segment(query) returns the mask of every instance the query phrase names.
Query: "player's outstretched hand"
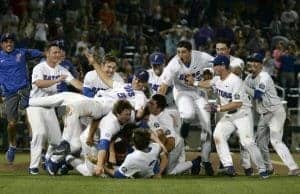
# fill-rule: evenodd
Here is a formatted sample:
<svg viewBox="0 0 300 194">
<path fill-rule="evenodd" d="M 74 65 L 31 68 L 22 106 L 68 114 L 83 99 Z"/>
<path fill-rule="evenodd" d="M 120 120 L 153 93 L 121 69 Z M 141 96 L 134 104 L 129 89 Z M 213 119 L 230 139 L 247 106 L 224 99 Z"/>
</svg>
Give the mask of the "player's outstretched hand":
<svg viewBox="0 0 300 194">
<path fill-rule="evenodd" d="M 211 112 L 213 113 L 218 112 L 218 105 L 216 104 L 206 104 L 204 108 L 205 108 L 206 111 Z"/>
<path fill-rule="evenodd" d="M 100 175 L 104 174 L 104 168 L 105 167 L 96 165 L 95 170 L 95 174 L 96 176 L 100 176 Z"/>
</svg>

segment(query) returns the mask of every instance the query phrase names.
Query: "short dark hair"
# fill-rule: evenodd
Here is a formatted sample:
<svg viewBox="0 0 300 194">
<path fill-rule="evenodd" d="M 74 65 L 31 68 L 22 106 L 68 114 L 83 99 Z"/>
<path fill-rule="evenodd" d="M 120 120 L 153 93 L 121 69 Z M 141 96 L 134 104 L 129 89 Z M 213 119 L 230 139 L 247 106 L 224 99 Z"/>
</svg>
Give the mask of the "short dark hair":
<svg viewBox="0 0 300 194">
<path fill-rule="evenodd" d="M 220 43 L 225 44 L 229 49 L 231 46 L 231 41 L 230 43 L 229 39 L 225 38 L 218 38 L 215 43 L 216 44 Z"/>
<path fill-rule="evenodd" d="M 163 110 L 165 109 L 166 106 L 167 108 L 167 102 L 165 96 L 164 96 L 160 94 L 156 94 L 152 96 L 151 99 L 155 101 L 156 101 L 157 106 Z"/>
<path fill-rule="evenodd" d="M 113 106 L 112 112 L 114 113 L 112 114 L 118 115 L 116 114 L 121 114 L 125 109 L 132 110 L 134 109 L 130 103 L 129 101 L 125 100 L 118 100 Z"/>
<path fill-rule="evenodd" d="M 142 150 L 146 149 L 149 145 L 150 141 L 150 137 L 151 135 L 149 129 L 140 128 L 136 128 L 135 130 L 134 128 L 133 137 L 133 141 L 134 145 L 138 150 Z"/>
<path fill-rule="evenodd" d="M 179 41 L 177 45 L 177 48 L 181 47 L 185 48 L 189 51 L 193 50 L 192 49 L 192 45 L 191 42 L 184 40 L 180 41 Z"/>
</svg>

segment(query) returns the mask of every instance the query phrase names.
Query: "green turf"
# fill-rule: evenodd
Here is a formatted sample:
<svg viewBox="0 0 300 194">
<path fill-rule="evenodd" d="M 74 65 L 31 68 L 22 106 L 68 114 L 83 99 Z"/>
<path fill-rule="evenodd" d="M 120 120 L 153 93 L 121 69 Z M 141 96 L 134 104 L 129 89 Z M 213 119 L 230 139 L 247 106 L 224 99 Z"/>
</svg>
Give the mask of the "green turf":
<svg viewBox="0 0 300 194">
<path fill-rule="evenodd" d="M 32 194 L 61 194 L 86 194 L 104 193 L 107 194 L 139 194 L 143 193 L 148 194 L 178 194 L 182 193 L 187 194 L 189 193 L 214 194 L 220 193 L 225 194 L 270 194 L 280 194 L 284 193 L 289 194 L 298 194 L 300 190 L 300 177 L 277 176 L 273 176 L 269 179 L 263 180 L 257 177 L 250 177 L 240 176 L 232 178 L 219 176 L 210 178 L 211 177 L 199 176 L 197 177 L 187 176 L 167 177 L 162 179 L 156 179 L 148 180 L 144 179 L 136 180 L 124 180 L 106 179 L 91 177 L 83 177 L 77 174 L 62 176 L 51 177 L 43 173 L 37 176 L 29 176 L 24 168 L 19 168 L 23 165 L 27 165 L 23 162 L 28 160 L 28 154 L 18 154 L 17 156 L 16 165 L 20 165 L 20 167 L 13 169 L 5 164 L 4 156 L 0 155 L 1 159 L 0 160 L 1 167 L 0 172 L 0 194 L 19 194 L 17 193 L 25 194 L 29 193 Z"/>
</svg>

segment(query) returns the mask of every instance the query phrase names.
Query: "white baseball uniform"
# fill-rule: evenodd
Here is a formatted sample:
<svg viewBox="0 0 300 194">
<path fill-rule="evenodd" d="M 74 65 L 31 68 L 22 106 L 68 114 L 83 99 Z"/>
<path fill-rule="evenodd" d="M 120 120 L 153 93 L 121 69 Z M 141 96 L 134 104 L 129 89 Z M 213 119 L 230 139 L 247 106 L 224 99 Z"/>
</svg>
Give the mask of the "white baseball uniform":
<svg viewBox="0 0 300 194">
<path fill-rule="evenodd" d="M 261 71 L 255 78 L 251 74 L 247 76 L 245 80 L 245 84 L 254 91 L 256 90 L 262 92 L 261 100 L 257 99 L 255 100 L 256 110 L 260 115 L 260 116 L 257 128 L 257 143 L 262 153 L 265 163 L 270 170 L 273 169 L 270 157 L 268 146 L 270 140 L 273 147 L 284 163 L 290 170 L 294 170 L 299 168 L 289 151 L 286 145 L 282 141 L 284 123 L 286 118 L 286 113 L 280 99 L 277 94 L 273 81 L 271 77 L 267 72 Z M 252 95 L 253 98 L 252 92 L 250 92 Z"/>
<path fill-rule="evenodd" d="M 149 74 L 149 78 L 148 82 L 151 96 L 157 93 L 159 88 L 161 84 L 161 76 L 157 76 L 152 68 L 147 70 Z M 168 106 L 170 106 L 174 105 L 174 99 L 171 90 L 168 90 L 166 95 L 166 99 L 168 104 Z M 170 87 L 169 89 L 171 89 Z"/>
<path fill-rule="evenodd" d="M 201 136 L 206 138 L 201 138 L 202 150 L 203 161 L 208 162 L 211 149 L 211 133 L 210 114 L 204 108 L 207 103 L 207 96 L 205 91 L 193 86 L 187 86 L 184 82 L 185 76 L 190 74 L 197 80 L 201 80 L 201 76 L 206 68 L 211 68 L 211 63 L 210 63 L 213 59 L 213 57 L 206 53 L 198 51 L 191 51 L 191 63 L 189 67 L 183 64 L 178 56 L 173 57 L 165 68 L 161 77 L 161 82 L 169 86 L 173 86 L 173 93 L 175 101 L 181 117 L 184 121 L 189 122 L 195 122 L 200 123 L 203 130 L 201 132 Z M 202 141 L 203 139 L 206 141 Z"/>
<path fill-rule="evenodd" d="M 253 128 L 253 121 L 251 109 L 251 104 L 242 81 L 237 75 L 231 73 L 223 80 L 221 80 L 220 76 L 215 76 L 211 82 L 212 85 L 220 100 L 220 104 L 223 105 L 227 104 L 231 102 L 242 102 L 242 106 L 238 109 L 233 111 L 230 111 L 223 115 L 217 124 L 213 135 L 214 137 L 217 152 L 224 167 L 234 166 L 233 165 L 232 159 L 227 141 L 231 134 L 235 131 L 237 132 L 241 144 L 249 153 L 253 162 L 255 163 L 260 173 L 266 171 L 266 167 L 265 166 L 260 152 L 254 141 Z"/>
<path fill-rule="evenodd" d="M 106 90 L 110 88 L 104 83 L 98 75 L 95 69 L 91 71 L 87 72 L 84 78 L 83 87 L 83 94 L 86 96 L 90 97 L 94 97 L 96 93 L 100 90 Z M 121 76 L 118 73 L 114 73 L 112 80 L 122 83 L 124 82 L 124 81 Z"/>
<path fill-rule="evenodd" d="M 237 57 L 230 55 L 229 60 L 230 58 L 230 66 L 231 68 L 235 68 L 237 67 L 241 68 L 242 71 L 245 65 L 243 60 Z"/>
<path fill-rule="evenodd" d="M 34 107 L 30 106 L 26 109 L 28 117 L 28 120 L 31 126 L 32 132 L 31 148 L 30 146 L 31 153 L 30 168 L 38 168 L 41 155 L 42 149 L 48 139 L 50 145 L 55 145 L 59 144 L 61 137 L 61 133 L 59 124 L 54 108 Z M 57 83 L 47 88 L 40 88 L 34 83 L 38 80 L 55 80 L 62 75 L 67 75 L 66 81 L 67 83 L 74 79 L 70 72 L 63 67 L 59 65 L 52 67 L 49 66 L 46 61 L 42 61 L 33 68 L 32 77 L 32 89 L 30 95 L 30 101 L 38 97 L 49 96 L 55 94 L 59 92 L 59 88 L 61 83 Z"/>
<path fill-rule="evenodd" d="M 162 129 L 166 137 L 173 137 L 175 140 L 175 145 L 173 149 L 168 155 L 168 160 L 169 158 L 168 165 L 166 171 L 167 174 L 171 174 L 174 175 L 179 174 L 191 168 L 192 166 L 192 162 L 190 161 L 185 161 L 185 157 L 184 142 L 182 138 L 176 133 L 174 129 L 176 120 L 173 119 L 179 119 L 179 117 L 177 118 L 173 118 L 172 112 L 171 112 L 167 109 L 163 110 L 160 114 L 156 115 L 151 114 L 149 118 L 148 124 L 150 128 L 152 131 L 156 131 L 160 129 Z"/>
<path fill-rule="evenodd" d="M 111 112 L 110 111 L 107 115 L 102 118 L 99 124 L 98 129 L 95 134 L 94 136 L 94 140 L 96 144 L 96 146 L 87 146 L 86 142 L 88 135 L 88 130 L 86 130 L 81 134 L 80 138 L 82 146 L 82 153 L 85 158 L 85 162 L 77 163 L 79 162 L 70 163 L 75 166 L 73 167 L 77 170 L 83 175 L 86 176 L 92 176 L 93 174 L 95 165 L 90 165 L 92 164 L 88 161 L 87 156 L 90 155 L 97 156 L 97 143 L 101 140 L 105 140 L 109 142 L 110 142 L 113 136 L 115 135 L 120 131 L 122 126 L 119 122 L 116 116 Z"/>
<path fill-rule="evenodd" d="M 124 161 L 118 170 L 119 173 L 128 178 L 150 178 L 154 176 L 159 170 L 159 156 L 161 149 L 158 143 L 150 143 L 148 149 L 142 151 L 136 149 L 131 153 L 127 155 Z"/>
</svg>

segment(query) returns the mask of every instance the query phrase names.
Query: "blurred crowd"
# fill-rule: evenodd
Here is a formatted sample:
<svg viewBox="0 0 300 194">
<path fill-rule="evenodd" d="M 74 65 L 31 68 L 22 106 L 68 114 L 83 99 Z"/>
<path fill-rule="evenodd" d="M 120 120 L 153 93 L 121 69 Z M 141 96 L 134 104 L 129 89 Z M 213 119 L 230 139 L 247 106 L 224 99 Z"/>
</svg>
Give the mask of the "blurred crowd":
<svg viewBox="0 0 300 194">
<path fill-rule="evenodd" d="M 215 55 L 215 40 L 221 37 L 228 39 L 231 43 L 231 50 L 233 55 L 245 60 L 250 53 L 259 52 L 265 56 L 264 64 L 267 70 L 278 84 L 284 88 L 299 88 L 298 82 L 300 67 L 300 50 L 299 15 L 298 11 L 300 6 L 295 0 L 266 1 L 244 0 L 236 1 L 228 0 L 222 1 L 196 0 L 58 0 L 1 0 L 0 21 L 0 33 L 12 32 L 17 35 L 17 47 L 44 49 L 46 41 L 59 39 L 64 40 L 66 55 L 77 68 L 81 79 L 91 69 L 82 53 L 87 49 L 102 56 L 106 53 L 111 53 L 119 58 L 119 71 L 123 72 L 124 77 L 130 77 L 136 67 L 149 67 L 148 60 L 149 54 L 154 51 L 164 52 L 169 59 L 176 54 L 176 43 L 180 40 L 188 40 L 192 42 L 193 48 Z"/>
</svg>

